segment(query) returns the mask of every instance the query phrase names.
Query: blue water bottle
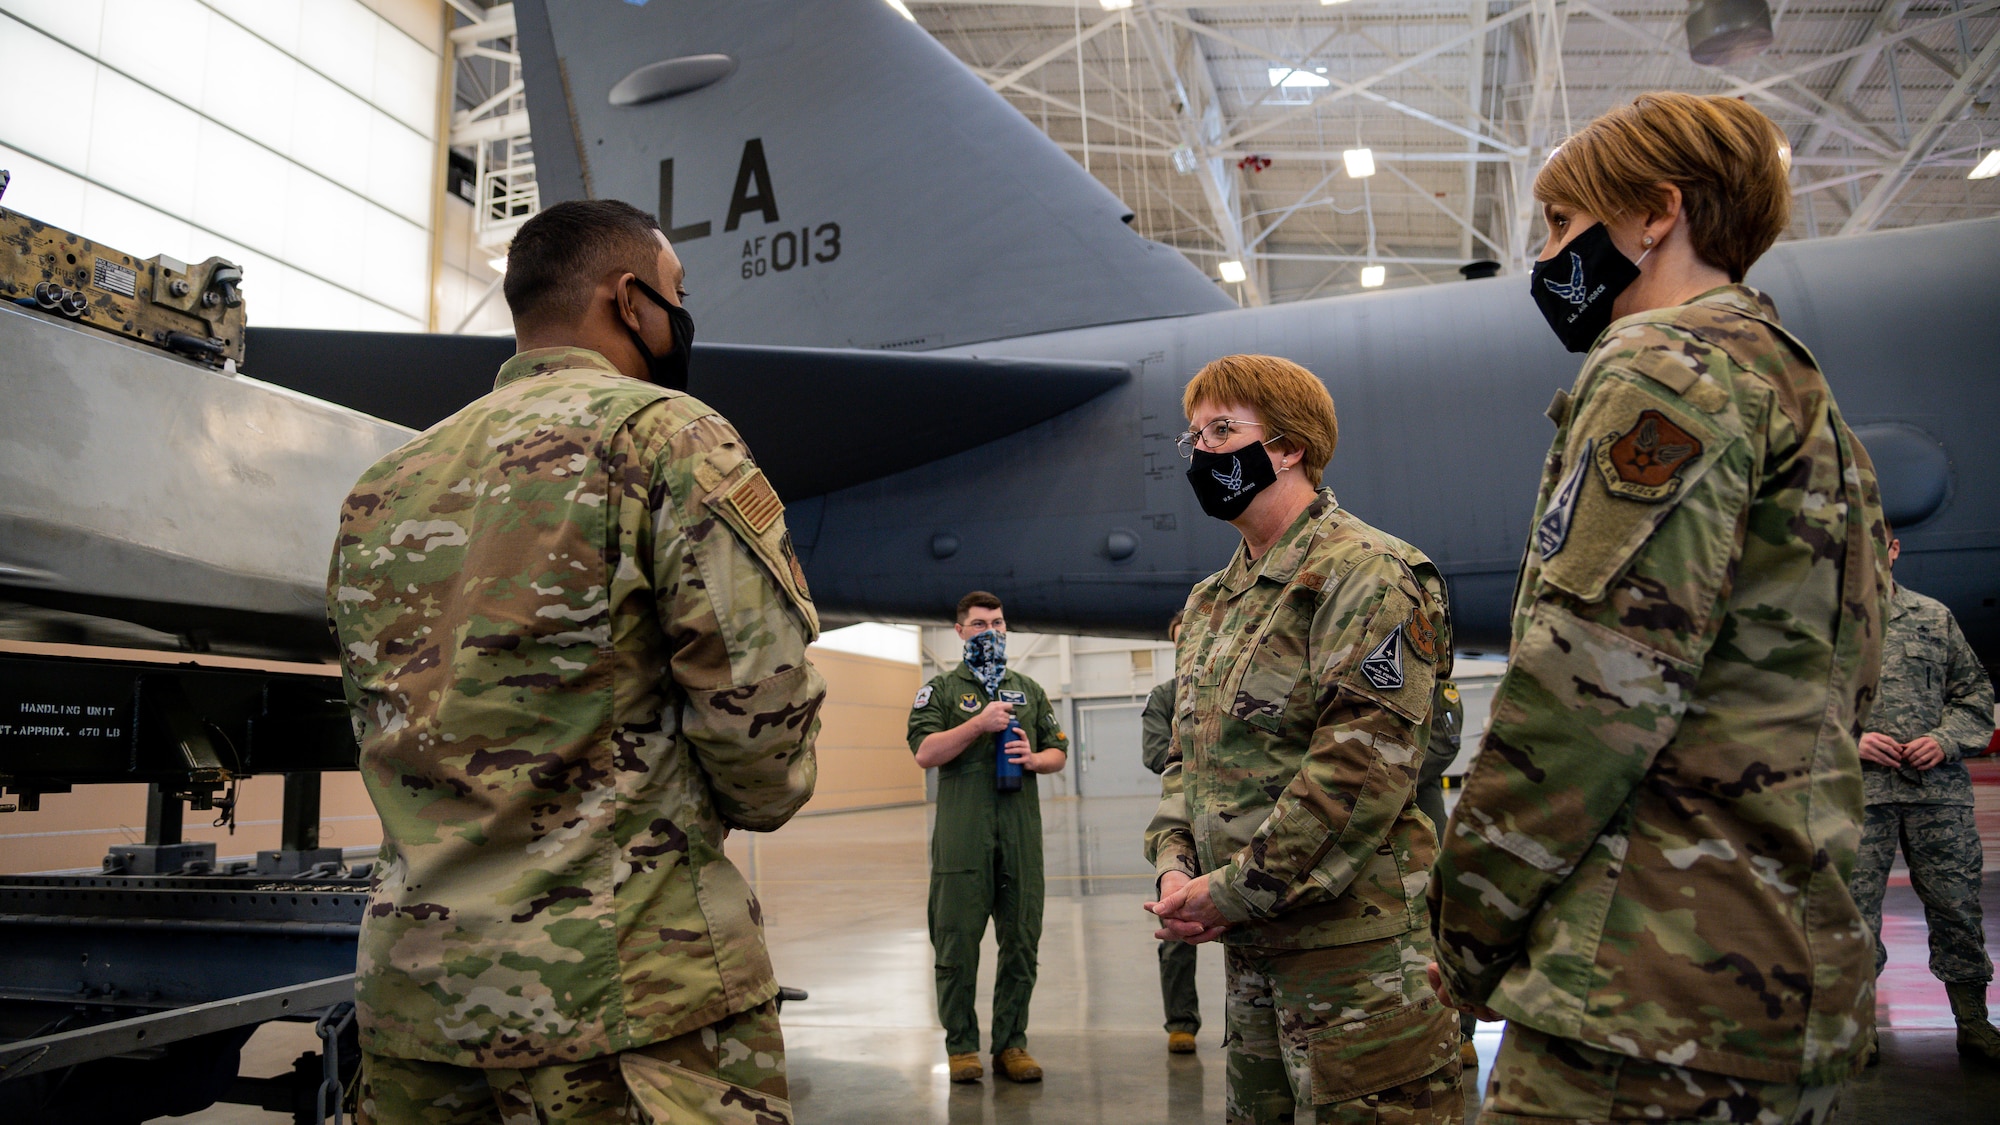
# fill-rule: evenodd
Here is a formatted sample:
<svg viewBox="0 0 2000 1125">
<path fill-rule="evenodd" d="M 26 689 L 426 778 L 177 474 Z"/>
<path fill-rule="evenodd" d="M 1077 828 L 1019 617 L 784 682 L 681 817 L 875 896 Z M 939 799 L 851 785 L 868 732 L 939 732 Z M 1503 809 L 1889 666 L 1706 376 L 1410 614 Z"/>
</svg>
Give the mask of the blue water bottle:
<svg viewBox="0 0 2000 1125">
<path fill-rule="evenodd" d="M 996 790 L 1003 793 L 1018 792 L 1022 786 L 1022 766 L 1008 756 L 1005 748 L 1009 742 L 1025 740 L 1025 736 L 1017 718 L 1010 716 L 1009 725 L 996 737 Z"/>
</svg>

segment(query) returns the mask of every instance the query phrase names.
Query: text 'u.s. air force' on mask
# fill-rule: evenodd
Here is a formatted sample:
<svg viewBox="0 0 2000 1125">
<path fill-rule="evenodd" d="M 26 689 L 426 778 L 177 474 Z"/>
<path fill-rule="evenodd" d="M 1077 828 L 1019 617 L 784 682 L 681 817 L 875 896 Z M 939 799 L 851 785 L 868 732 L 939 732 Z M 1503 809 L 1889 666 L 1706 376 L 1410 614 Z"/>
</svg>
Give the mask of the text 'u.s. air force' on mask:
<svg viewBox="0 0 2000 1125">
<path fill-rule="evenodd" d="M 833 262 L 839 258 L 842 250 L 840 224 L 829 221 L 744 239 L 740 259 L 740 277 L 747 280 Z M 736 231 L 746 216 L 755 212 L 767 225 L 781 221 L 775 190 L 761 138 L 746 140 L 738 167 L 723 228 L 725 233 Z M 669 240 L 677 244 L 709 237 L 712 227 L 707 219 L 676 227 L 674 223 L 674 160 L 668 157 L 659 163 L 659 221 Z"/>
</svg>

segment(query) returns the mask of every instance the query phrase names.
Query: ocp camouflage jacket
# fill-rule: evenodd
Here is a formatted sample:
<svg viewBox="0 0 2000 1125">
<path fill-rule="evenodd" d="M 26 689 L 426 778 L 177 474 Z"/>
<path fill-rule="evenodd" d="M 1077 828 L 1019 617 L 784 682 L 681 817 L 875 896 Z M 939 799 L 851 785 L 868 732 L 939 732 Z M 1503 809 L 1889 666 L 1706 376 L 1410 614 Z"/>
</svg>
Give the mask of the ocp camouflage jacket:
<svg viewBox="0 0 2000 1125">
<path fill-rule="evenodd" d="M 1936 740 L 1946 759 L 1929 770 L 1893 769 L 1862 761 L 1866 803 L 1974 805 L 1970 776 L 1961 758 L 1982 751 L 1994 733 L 1994 691 L 1988 675 L 1948 609 L 1940 602 L 1897 585 L 1886 624 L 1880 697 L 1869 714 L 1867 728 L 1904 743 L 1926 735 Z"/>
<path fill-rule="evenodd" d="M 367 1051 L 465 1066 L 523 1068 L 597 1057 L 672 1037 L 769 1000 L 776 992 L 755 895 L 721 850 L 727 829 L 774 830 L 810 797 L 817 771 L 812 746 L 825 684 L 804 655 L 817 621 L 786 536 L 781 504 L 731 426 L 694 397 L 621 376 L 593 351 L 552 349 L 519 354 L 501 368 L 495 390 L 370 468 L 344 503 L 328 595 L 359 744 L 361 774 L 382 819 L 385 836 L 360 940 L 357 1002 Z"/>
<path fill-rule="evenodd" d="M 1240 546 L 1227 568 L 1196 586 L 1187 604 L 1177 655 L 1174 722 L 1160 805 L 1146 836 L 1147 853 L 1159 872 L 1208 873 L 1212 901 L 1230 922 L 1227 943 L 1273 949 L 1318 948 L 1398 935 L 1425 925 L 1424 888 L 1435 853 L 1435 836 L 1412 802 L 1440 663 L 1449 671 L 1450 645 L 1435 567 L 1420 552 L 1349 515 L 1325 489 L 1257 561 Z"/>
<path fill-rule="evenodd" d="M 1550 407 L 1559 427 L 1544 474 L 1514 612 L 1510 666 L 1497 690 L 1489 730 L 1450 822 L 1432 887 L 1440 965 L 1454 993 L 1547 1033 L 1639 1057 L 1764 1081 L 1826 1084 L 1852 1074 L 1873 1039 L 1872 943 L 1847 889 L 1860 837 L 1862 790 L 1856 739 L 1876 690 L 1887 588 L 1885 532 L 1873 471 L 1809 353 L 1783 330 L 1768 298 L 1735 284 L 1612 324 L 1587 360 L 1574 389 Z"/>
</svg>

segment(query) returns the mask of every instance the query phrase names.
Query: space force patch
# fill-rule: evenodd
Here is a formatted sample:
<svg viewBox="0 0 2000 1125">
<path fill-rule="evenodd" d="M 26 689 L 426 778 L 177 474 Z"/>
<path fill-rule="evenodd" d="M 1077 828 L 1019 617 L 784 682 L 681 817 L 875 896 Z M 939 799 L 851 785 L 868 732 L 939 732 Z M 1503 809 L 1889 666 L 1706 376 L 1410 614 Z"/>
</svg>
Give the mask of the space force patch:
<svg viewBox="0 0 2000 1125">
<path fill-rule="evenodd" d="M 927 683 L 917 694 L 912 705 L 913 709 L 925 707 L 930 701 L 933 694 L 933 686 Z"/>
<path fill-rule="evenodd" d="M 1560 552 L 1567 541 L 1586 466 L 1591 463 L 1595 441 L 1589 441 L 1585 446 L 1577 460 L 1551 496 L 1544 514 L 1535 529 L 1535 546 L 1542 560 L 1546 562 Z"/>
<path fill-rule="evenodd" d="M 1402 660 L 1402 628 L 1394 630 L 1364 658 L 1359 669 L 1370 684 L 1379 691 L 1399 691 L 1405 683 Z"/>
<path fill-rule="evenodd" d="M 1630 429 L 1623 434 L 1609 433 L 1598 444 L 1595 460 L 1608 490 L 1614 495 L 1642 502 L 1657 503 L 1674 495 L 1681 486 L 1680 472 L 1698 459 L 1704 448 L 1703 443 L 1656 409 L 1643 410 Z"/>
<path fill-rule="evenodd" d="M 1004 704 L 1020 705 L 1025 706 L 1028 701 L 1024 691 L 1002 689 L 997 694 L 997 701 Z"/>
</svg>

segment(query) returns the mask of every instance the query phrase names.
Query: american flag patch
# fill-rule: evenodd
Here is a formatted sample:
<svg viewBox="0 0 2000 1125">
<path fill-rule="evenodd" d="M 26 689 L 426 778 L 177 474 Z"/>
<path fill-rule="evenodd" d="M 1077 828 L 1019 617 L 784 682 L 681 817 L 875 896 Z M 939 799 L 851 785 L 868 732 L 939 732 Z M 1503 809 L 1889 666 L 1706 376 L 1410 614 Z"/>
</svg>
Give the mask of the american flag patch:
<svg viewBox="0 0 2000 1125">
<path fill-rule="evenodd" d="M 762 535 L 783 512 L 783 504 L 761 470 L 756 469 L 737 483 L 722 499 L 756 535 Z"/>
</svg>

